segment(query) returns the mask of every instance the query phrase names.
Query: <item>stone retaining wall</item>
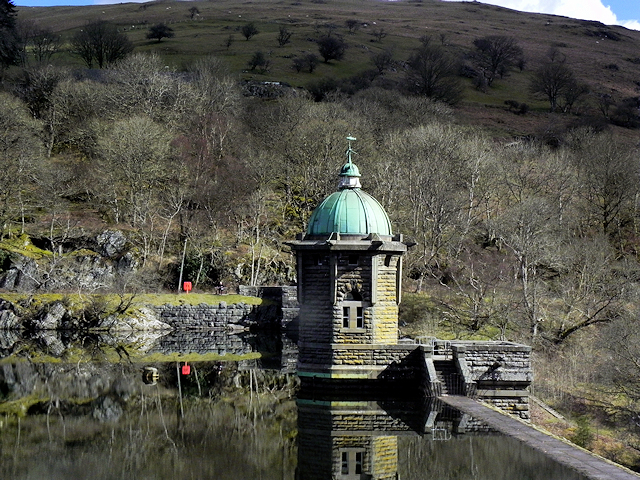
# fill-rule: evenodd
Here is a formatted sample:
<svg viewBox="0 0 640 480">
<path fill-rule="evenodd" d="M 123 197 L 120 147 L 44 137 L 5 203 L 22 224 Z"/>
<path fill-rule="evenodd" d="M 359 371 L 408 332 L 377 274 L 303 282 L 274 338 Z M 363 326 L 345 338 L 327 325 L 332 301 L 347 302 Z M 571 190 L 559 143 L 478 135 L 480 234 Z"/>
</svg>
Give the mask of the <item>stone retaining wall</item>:
<svg viewBox="0 0 640 480">
<path fill-rule="evenodd" d="M 227 305 L 226 302 L 221 302 L 217 305 L 202 304 L 196 305 L 181 305 L 177 306 L 169 305 L 165 305 L 154 307 L 155 311 L 162 322 L 166 323 L 175 329 L 220 330 L 226 330 L 230 324 L 248 327 L 257 323 L 258 314 L 255 306 L 244 304 Z"/>
<path fill-rule="evenodd" d="M 185 352 L 194 353 L 204 355 L 210 354 L 225 355 L 244 355 L 252 353 L 253 349 L 251 345 L 240 336 L 220 331 L 197 331 L 180 329 L 173 332 L 169 335 L 162 337 L 154 347 L 149 352 L 167 354 Z"/>
</svg>

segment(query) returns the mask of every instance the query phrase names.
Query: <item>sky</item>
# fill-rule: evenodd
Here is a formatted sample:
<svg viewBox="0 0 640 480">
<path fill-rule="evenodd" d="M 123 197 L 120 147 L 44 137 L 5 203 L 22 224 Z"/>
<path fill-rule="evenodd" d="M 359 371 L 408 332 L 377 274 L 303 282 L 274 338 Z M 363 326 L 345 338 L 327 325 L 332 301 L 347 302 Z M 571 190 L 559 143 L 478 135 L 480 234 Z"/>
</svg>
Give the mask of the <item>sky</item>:
<svg viewBox="0 0 640 480">
<path fill-rule="evenodd" d="M 608 25 L 621 25 L 634 30 L 640 30 L 640 0 L 480 0 L 481 2 L 527 12 L 544 13 L 557 15 L 586 20 L 596 20 Z"/>
<path fill-rule="evenodd" d="M 481 3 L 491 4 L 522 11 L 551 14 L 587 20 L 596 20 L 608 25 L 621 25 L 631 29 L 640 30 L 640 0 L 481 0 Z M 14 0 L 15 5 L 21 6 L 83 5 L 120 3 L 124 0 Z M 445 0 L 449 2 L 458 0 Z"/>
</svg>

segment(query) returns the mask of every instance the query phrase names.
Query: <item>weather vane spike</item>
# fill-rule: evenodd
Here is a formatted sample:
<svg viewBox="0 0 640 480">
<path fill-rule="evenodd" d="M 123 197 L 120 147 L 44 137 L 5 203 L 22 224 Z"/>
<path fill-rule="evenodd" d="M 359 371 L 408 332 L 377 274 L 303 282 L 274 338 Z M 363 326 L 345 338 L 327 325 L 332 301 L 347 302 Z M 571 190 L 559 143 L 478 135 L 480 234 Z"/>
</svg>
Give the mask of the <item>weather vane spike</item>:
<svg viewBox="0 0 640 480">
<path fill-rule="evenodd" d="M 352 149 L 351 143 L 352 141 L 356 141 L 356 138 L 352 136 L 347 136 L 346 138 L 348 141 L 348 148 L 346 153 L 348 158 L 348 163 L 352 163 L 352 154 L 357 154 L 357 152 L 356 151 Z"/>
</svg>

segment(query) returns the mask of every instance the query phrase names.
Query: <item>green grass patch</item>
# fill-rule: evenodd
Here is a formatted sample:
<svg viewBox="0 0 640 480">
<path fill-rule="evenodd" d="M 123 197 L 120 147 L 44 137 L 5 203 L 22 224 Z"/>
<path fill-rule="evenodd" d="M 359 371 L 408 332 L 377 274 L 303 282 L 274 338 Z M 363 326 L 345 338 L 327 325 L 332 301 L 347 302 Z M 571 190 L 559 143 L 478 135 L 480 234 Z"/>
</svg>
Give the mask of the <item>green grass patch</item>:
<svg viewBox="0 0 640 480">
<path fill-rule="evenodd" d="M 257 359 L 262 357 L 261 353 L 255 352 L 254 352 L 243 355 L 236 355 L 232 354 L 226 355 L 222 355 L 211 353 L 204 354 L 192 353 L 174 353 L 168 354 L 156 353 L 145 355 L 138 357 L 132 357 L 131 361 L 138 363 L 155 363 L 178 362 L 200 362 L 223 361 L 233 362 L 236 361 Z"/>
<path fill-rule="evenodd" d="M 25 417 L 30 407 L 41 402 L 47 400 L 38 394 L 31 394 L 33 395 L 26 396 L 16 400 L 0 402 L 0 414 L 21 417 Z"/>
<path fill-rule="evenodd" d="M 228 305 L 243 303 L 249 305 L 268 305 L 268 302 L 258 297 L 254 297 L 238 295 L 219 295 L 204 293 L 175 294 L 171 293 L 163 294 L 126 294 L 125 296 L 133 295 L 132 307 L 171 305 L 177 306 L 182 305 L 197 305 L 201 304 L 214 305 L 224 302 Z M 99 297 L 110 303 L 118 303 L 122 297 L 117 294 L 88 294 L 66 293 L 51 293 L 32 295 L 17 293 L 2 292 L 0 298 L 18 305 L 28 299 L 32 305 L 40 306 L 58 301 L 63 301 L 68 304 L 71 309 L 79 308 L 89 303 L 92 298 Z"/>
<path fill-rule="evenodd" d="M 8 251 L 12 253 L 16 253 L 35 260 L 39 260 L 45 257 L 51 257 L 52 255 L 51 251 L 44 250 L 34 246 L 29 238 L 25 233 L 21 235 L 4 239 L 0 241 L 0 249 Z"/>
<path fill-rule="evenodd" d="M 135 305 L 151 305 L 155 306 L 168 305 L 172 305 L 176 306 L 183 305 L 197 305 L 201 304 L 214 305 L 224 302 L 228 305 L 243 303 L 249 305 L 260 305 L 265 304 L 261 298 L 238 295 L 219 295 L 204 293 L 187 293 L 178 294 L 167 293 L 163 294 L 143 294 L 135 295 L 134 302 Z"/>
<path fill-rule="evenodd" d="M 233 362 L 245 360 L 252 360 L 262 358 L 262 354 L 258 352 L 253 352 L 242 355 L 232 354 L 221 355 L 216 353 L 201 354 L 197 353 L 155 353 L 149 354 L 141 352 L 134 348 L 126 349 L 128 356 L 118 352 L 114 347 L 100 349 L 100 353 L 92 354 L 86 351 L 75 350 L 66 351 L 63 359 L 36 352 L 28 357 L 13 355 L 0 359 L 0 365 L 5 365 L 21 363 L 44 364 L 78 364 L 100 362 L 115 364 L 126 361 L 138 364 L 153 363 L 199 362 Z"/>
</svg>

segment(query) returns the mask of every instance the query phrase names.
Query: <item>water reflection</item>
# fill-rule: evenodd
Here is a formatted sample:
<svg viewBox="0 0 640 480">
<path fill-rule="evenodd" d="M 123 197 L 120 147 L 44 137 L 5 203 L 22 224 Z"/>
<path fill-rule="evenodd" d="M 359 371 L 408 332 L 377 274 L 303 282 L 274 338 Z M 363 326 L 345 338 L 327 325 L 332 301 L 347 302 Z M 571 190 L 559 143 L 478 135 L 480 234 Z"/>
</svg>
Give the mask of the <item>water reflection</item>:
<svg viewBox="0 0 640 480">
<path fill-rule="evenodd" d="M 107 361 L 104 344 L 90 344 L 91 361 L 69 361 L 80 340 L 57 338 L 65 352 L 57 359 L 35 362 L 42 339 L 20 339 L 11 344 L 12 355 L 0 361 L 0 478 L 23 479 L 207 479 L 392 479 L 550 479 L 577 480 L 582 477 L 512 439 L 496 435 L 478 421 L 438 403 L 380 398 L 320 398 L 317 392 L 298 392 L 298 382 L 283 356 L 271 355 L 270 370 L 259 360 L 230 361 L 144 362 L 126 349 L 116 361 Z M 282 340 L 257 340 L 248 335 L 241 340 L 253 350 L 265 351 Z M 147 351 L 162 347 L 166 353 L 177 347 L 164 347 L 160 336 Z"/>
<path fill-rule="evenodd" d="M 255 478 L 274 479 L 293 478 L 295 455 L 296 409 L 290 396 L 294 386 L 292 378 L 244 368 L 236 362 L 194 364 L 189 376 L 182 377 L 180 366 L 173 363 L 152 365 L 160 374 L 155 385 L 144 384 L 140 366 L 129 362 L 110 364 L 35 364 L 33 363 L 1 364 L 0 374 L 3 396 L 0 432 L 0 478 L 25 479 L 96 479 Z"/>
<path fill-rule="evenodd" d="M 330 400 L 298 399 L 298 453 L 297 480 L 331 479 L 350 480 L 357 479 L 386 480 L 431 478 L 440 480 L 495 479 L 585 480 L 583 476 L 547 458 L 542 454 L 515 440 L 492 431 L 488 426 L 435 400 L 423 402 Z"/>
</svg>

